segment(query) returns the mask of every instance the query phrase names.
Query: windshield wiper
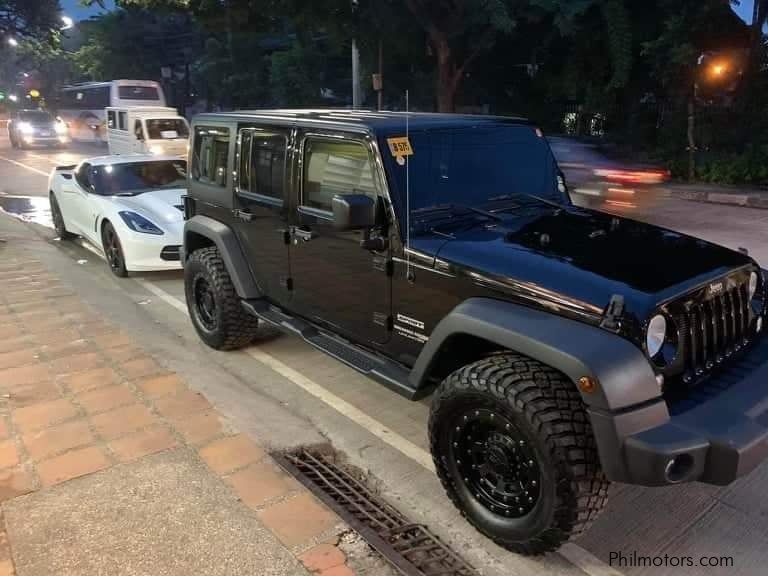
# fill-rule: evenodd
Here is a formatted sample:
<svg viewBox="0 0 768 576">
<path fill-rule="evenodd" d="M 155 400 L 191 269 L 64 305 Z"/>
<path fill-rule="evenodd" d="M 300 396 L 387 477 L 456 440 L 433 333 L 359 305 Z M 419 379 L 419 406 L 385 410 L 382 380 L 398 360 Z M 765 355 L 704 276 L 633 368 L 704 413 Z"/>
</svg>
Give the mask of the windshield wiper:
<svg viewBox="0 0 768 576">
<path fill-rule="evenodd" d="M 462 210 L 482 216 L 495 221 L 501 221 L 504 219 L 494 213 L 474 207 L 461 204 L 452 203 L 450 204 L 438 205 L 419 209 L 413 211 L 415 215 L 424 214 L 430 214 L 438 211 L 445 210 L 451 211 L 452 215 L 457 215 L 453 212 L 457 209 Z"/>
<path fill-rule="evenodd" d="M 536 195 L 524 193 L 512 194 L 495 197 L 488 200 L 489 203 L 512 201 L 524 201 L 527 199 L 532 199 L 538 202 L 562 209 L 567 208 L 566 206 L 555 201 L 544 198 Z M 508 207 L 496 209 L 491 210 L 490 213 L 495 214 L 512 209 Z"/>
</svg>

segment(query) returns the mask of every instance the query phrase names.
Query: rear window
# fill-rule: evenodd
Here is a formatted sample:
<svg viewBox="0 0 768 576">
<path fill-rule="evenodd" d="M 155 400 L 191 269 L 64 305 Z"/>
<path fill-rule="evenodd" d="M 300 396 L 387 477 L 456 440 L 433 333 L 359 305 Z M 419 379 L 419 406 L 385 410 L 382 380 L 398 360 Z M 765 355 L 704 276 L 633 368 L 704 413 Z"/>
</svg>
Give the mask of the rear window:
<svg viewBox="0 0 768 576">
<path fill-rule="evenodd" d="M 92 167 L 90 175 L 90 180 L 94 187 L 97 194 L 106 195 L 114 195 L 118 194 L 133 195 L 164 188 L 179 188 L 186 187 L 186 160 L 163 160 L 158 161 L 126 163 Z"/>
<path fill-rule="evenodd" d="M 149 119 L 145 121 L 149 139 L 156 140 L 163 139 L 184 138 L 188 138 L 189 132 L 186 122 L 178 118 L 172 118 L 168 119 Z"/>
<path fill-rule="evenodd" d="M 120 99 L 133 100 L 159 100 L 158 88 L 150 86 L 122 85 L 118 87 L 118 95 Z"/>
<path fill-rule="evenodd" d="M 229 132 L 227 128 L 199 126 L 195 129 L 192 164 L 192 177 L 201 182 L 221 187 L 227 187 L 227 178 L 229 143 Z"/>
</svg>

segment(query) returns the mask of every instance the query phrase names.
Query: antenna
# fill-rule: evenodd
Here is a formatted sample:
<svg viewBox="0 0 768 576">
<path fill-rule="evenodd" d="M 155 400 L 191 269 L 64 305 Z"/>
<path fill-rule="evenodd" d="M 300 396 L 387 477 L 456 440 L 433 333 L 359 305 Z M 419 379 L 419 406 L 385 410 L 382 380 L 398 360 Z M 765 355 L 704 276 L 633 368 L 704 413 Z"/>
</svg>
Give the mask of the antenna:
<svg viewBox="0 0 768 576">
<path fill-rule="evenodd" d="M 411 229 L 410 222 L 410 190 L 409 167 L 409 155 L 405 155 L 406 167 L 406 251 L 406 277 L 409 282 L 413 282 L 414 278 L 411 265 L 410 240 Z M 405 101 L 406 137 L 410 144 L 409 131 L 409 90 L 405 90 Z"/>
</svg>

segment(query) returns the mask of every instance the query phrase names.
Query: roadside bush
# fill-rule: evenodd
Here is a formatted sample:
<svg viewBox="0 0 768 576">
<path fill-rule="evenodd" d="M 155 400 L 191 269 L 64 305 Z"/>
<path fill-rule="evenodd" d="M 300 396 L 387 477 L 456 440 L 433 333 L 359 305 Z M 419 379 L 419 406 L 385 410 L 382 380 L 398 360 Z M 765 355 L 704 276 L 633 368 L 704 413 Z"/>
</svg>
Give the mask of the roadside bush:
<svg viewBox="0 0 768 576">
<path fill-rule="evenodd" d="M 768 186 L 768 145 L 763 146 L 748 150 L 742 153 L 710 152 L 701 152 L 697 159 L 696 179 L 701 182 L 716 184 L 735 185 Z M 675 179 L 687 180 L 688 168 L 688 158 L 684 155 L 677 155 L 667 161 L 667 166 Z"/>
</svg>

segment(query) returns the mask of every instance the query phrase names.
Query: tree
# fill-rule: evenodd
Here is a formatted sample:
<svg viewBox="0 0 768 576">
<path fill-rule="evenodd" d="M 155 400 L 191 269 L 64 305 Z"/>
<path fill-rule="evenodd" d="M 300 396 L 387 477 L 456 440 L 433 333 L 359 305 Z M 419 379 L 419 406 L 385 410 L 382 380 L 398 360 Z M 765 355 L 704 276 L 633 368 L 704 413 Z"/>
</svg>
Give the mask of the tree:
<svg viewBox="0 0 768 576">
<path fill-rule="evenodd" d="M 59 16 L 61 11 L 58 0 L 0 0 L 0 37 L 29 38 L 49 38 L 51 34 L 60 28 Z"/>
<path fill-rule="evenodd" d="M 423 28 L 436 62 L 436 91 L 438 110 L 442 112 L 451 112 L 455 109 L 457 92 L 466 73 L 477 58 L 485 51 L 493 46 L 497 34 L 511 32 L 515 25 L 515 11 L 527 2 L 512 0 L 405 0 L 406 6 Z"/>
</svg>

